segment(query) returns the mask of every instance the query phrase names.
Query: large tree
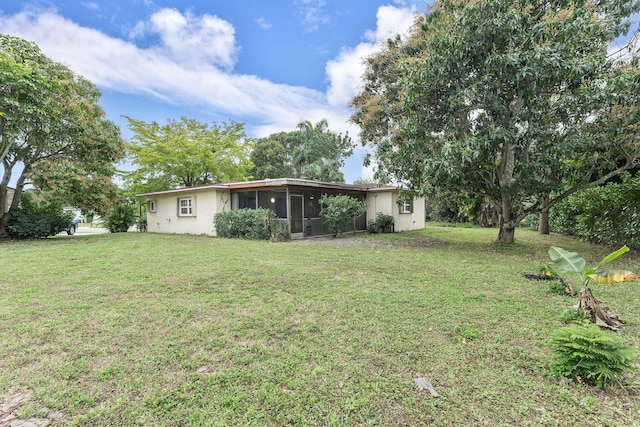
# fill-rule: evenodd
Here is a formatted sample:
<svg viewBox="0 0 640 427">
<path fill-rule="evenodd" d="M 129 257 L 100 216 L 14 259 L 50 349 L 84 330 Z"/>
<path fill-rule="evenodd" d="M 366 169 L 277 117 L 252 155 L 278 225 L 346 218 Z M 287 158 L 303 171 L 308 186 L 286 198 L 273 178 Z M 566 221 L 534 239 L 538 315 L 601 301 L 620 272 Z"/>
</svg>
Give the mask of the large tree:
<svg viewBox="0 0 640 427">
<path fill-rule="evenodd" d="M 2 165 L 2 177 L 0 181 L 0 237 L 6 237 L 6 227 L 11 215 L 9 208 L 18 208 L 25 186 L 30 185 L 56 195 L 58 201 L 78 207 L 85 211 L 103 212 L 107 210 L 115 190 L 110 178 L 115 173 L 114 164 L 122 158 L 124 149 L 119 129 L 113 122 L 106 120 L 104 112 L 98 104 L 100 93 L 91 82 L 75 74 L 66 67 L 47 58 L 35 44 L 12 36 L 0 35 L 0 161 Z M 9 207 L 8 201 L 8 185 L 15 180 L 15 195 Z"/>
<path fill-rule="evenodd" d="M 130 129 L 135 133 L 128 147 L 133 163 L 139 167 L 126 177 L 139 192 L 162 190 L 184 186 L 191 186 L 231 180 L 245 180 L 250 167 L 249 154 L 252 144 L 246 137 L 243 124 L 234 122 L 208 124 L 184 117 L 178 121 L 169 119 L 163 127 L 156 122 L 149 123 L 127 117 Z"/>
<path fill-rule="evenodd" d="M 500 227 L 498 242 L 513 243 L 515 227 L 529 213 L 546 209 L 580 188 L 598 185 L 638 164 L 638 133 L 628 126 L 618 134 L 611 133 L 617 110 L 638 92 L 639 82 L 629 78 L 630 70 L 607 58 L 607 49 L 611 41 L 627 29 L 627 18 L 639 8 L 636 0 L 593 1 L 573 1 L 447 0 L 436 3 L 427 15 L 420 17 L 409 38 L 390 42 L 382 52 L 369 59 L 364 89 L 353 101 L 356 112 L 352 119 L 363 128 L 362 139 L 373 144 L 380 170 L 386 177 L 406 184 L 412 192 L 426 194 L 442 189 L 486 196 L 498 210 Z M 628 85 L 623 96 L 619 90 L 622 84 Z"/>
<path fill-rule="evenodd" d="M 284 132 L 270 135 L 269 137 L 257 139 L 250 155 L 250 159 L 253 165 L 250 171 L 251 176 L 255 179 L 269 179 L 289 177 L 294 177 L 290 147 L 291 137 L 289 133 Z"/>
<path fill-rule="evenodd" d="M 314 124 L 308 120 L 301 121 L 294 131 L 275 134 L 257 140 L 251 158 L 254 166 L 251 172 L 255 179 L 290 177 L 288 178 L 304 178 L 332 182 L 344 182 L 344 176 L 339 169 L 344 166 L 345 159 L 353 153 L 353 143 L 348 134 L 343 135 L 330 130 L 327 119 L 323 119 Z"/>
</svg>

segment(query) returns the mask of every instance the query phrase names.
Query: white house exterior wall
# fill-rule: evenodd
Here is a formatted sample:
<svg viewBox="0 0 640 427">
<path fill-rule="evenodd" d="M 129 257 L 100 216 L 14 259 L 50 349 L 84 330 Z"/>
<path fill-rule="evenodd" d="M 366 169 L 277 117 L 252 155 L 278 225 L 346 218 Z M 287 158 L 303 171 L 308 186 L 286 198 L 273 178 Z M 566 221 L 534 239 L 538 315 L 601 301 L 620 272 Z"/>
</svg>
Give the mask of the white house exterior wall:
<svg viewBox="0 0 640 427">
<path fill-rule="evenodd" d="M 151 212 L 147 208 L 147 232 L 186 234 L 217 236 L 213 221 L 215 213 L 230 209 L 230 203 L 229 190 L 215 189 L 214 190 L 174 193 L 147 197 L 148 208 L 150 202 L 155 201 L 155 212 Z M 193 214 L 192 216 L 183 216 L 179 215 L 178 199 L 191 198 Z"/>
<path fill-rule="evenodd" d="M 378 213 L 382 213 L 388 215 L 393 215 L 395 222 L 394 227 L 396 231 L 413 230 L 425 228 L 425 203 L 424 198 L 416 198 L 413 202 L 413 209 L 412 213 L 402 214 L 397 203 L 398 195 L 398 191 L 374 191 L 367 194 L 367 222 L 375 219 Z"/>
</svg>

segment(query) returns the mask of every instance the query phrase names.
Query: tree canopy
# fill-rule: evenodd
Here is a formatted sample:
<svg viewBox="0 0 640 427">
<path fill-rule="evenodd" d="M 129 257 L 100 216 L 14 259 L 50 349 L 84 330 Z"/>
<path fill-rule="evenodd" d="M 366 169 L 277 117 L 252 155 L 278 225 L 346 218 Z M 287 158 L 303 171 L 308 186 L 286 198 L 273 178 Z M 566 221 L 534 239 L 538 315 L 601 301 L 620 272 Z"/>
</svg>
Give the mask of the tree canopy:
<svg viewBox="0 0 640 427">
<path fill-rule="evenodd" d="M 373 145 L 380 179 L 395 180 L 407 185 L 411 192 L 428 195 L 437 190 L 465 192 L 487 198 L 498 210 L 500 230 L 498 242 L 513 243 L 515 226 L 528 214 L 551 206 L 579 189 L 598 185 L 638 164 L 639 147 L 637 105 L 640 82 L 637 78 L 638 61 L 617 62 L 608 57 L 607 50 L 611 41 L 628 29 L 628 16 L 638 10 L 639 3 L 634 0 L 592 2 L 572 1 L 446 0 L 437 2 L 429 13 L 418 18 L 409 38 L 390 40 L 384 50 L 368 59 L 364 90 L 351 102 L 356 111 L 351 119 L 362 128 L 362 141 Z"/>
<path fill-rule="evenodd" d="M 265 138 L 258 139 L 250 156 L 254 166 L 251 173 L 255 179 L 276 178 L 305 178 L 330 182 L 344 182 L 344 177 L 340 169 L 344 164 L 345 159 L 353 153 L 353 143 L 348 135 L 343 135 L 330 130 L 327 119 L 323 119 L 315 124 L 307 120 L 300 122 L 295 131 L 278 133 Z"/>
<path fill-rule="evenodd" d="M 135 133 L 128 147 L 133 163 L 139 167 L 127 176 L 135 192 L 153 191 L 233 180 L 245 180 L 250 167 L 249 154 L 252 144 L 246 137 L 243 124 L 234 122 L 213 123 L 208 124 L 184 117 L 178 121 L 169 119 L 165 125 L 161 126 L 156 121 L 149 123 L 126 116 L 130 129 Z"/>
<path fill-rule="evenodd" d="M 4 212 L 9 208 L 18 208 L 25 186 L 31 184 L 40 189 L 56 195 L 60 202 L 75 206 L 85 211 L 105 212 L 108 208 L 116 189 L 110 180 L 115 171 L 114 164 L 124 156 L 124 147 L 119 128 L 105 117 L 105 113 L 99 105 L 100 92 L 91 82 L 75 74 L 66 67 L 47 58 L 35 44 L 12 36 L 0 35 L 0 160 L 3 171 L 0 183 L 0 236 L 6 236 L 5 228 L 12 212 Z M 16 179 L 15 194 L 9 207 L 8 199 L 8 184 Z"/>
</svg>

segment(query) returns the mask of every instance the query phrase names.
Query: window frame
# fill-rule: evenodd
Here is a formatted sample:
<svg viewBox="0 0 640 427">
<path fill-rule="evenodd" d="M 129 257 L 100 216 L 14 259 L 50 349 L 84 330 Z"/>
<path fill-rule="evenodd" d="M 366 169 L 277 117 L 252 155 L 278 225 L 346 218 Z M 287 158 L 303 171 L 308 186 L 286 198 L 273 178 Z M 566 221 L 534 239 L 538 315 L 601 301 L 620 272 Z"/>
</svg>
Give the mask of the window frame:
<svg viewBox="0 0 640 427">
<path fill-rule="evenodd" d="M 413 212 L 413 201 L 411 198 L 410 200 L 406 200 L 402 202 L 402 203 L 399 210 L 401 215 L 402 214 L 412 214 Z"/>
<path fill-rule="evenodd" d="M 147 201 L 147 212 L 154 213 L 157 211 L 157 201 L 156 199 L 152 199 Z"/>
<path fill-rule="evenodd" d="M 185 197 L 177 197 L 177 205 L 178 213 L 177 213 L 179 217 L 192 217 L 196 216 L 195 211 L 195 198 L 192 196 Z M 182 201 L 188 201 L 188 206 L 182 206 Z M 183 214 L 183 208 L 188 210 Z"/>
</svg>

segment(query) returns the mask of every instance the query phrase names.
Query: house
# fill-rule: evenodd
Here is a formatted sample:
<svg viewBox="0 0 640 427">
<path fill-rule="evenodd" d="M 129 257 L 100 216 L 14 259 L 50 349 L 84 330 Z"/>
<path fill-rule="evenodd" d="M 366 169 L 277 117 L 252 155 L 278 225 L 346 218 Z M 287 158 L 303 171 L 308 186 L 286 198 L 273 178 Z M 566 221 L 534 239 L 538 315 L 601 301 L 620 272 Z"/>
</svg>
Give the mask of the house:
<svg viewBox="0 0 640 427">
<path fill-rule="evenodd" d="M 147 232 L 206 235 L 215 236 L 216 232 L 213 220 L 215 213 L 245 208 L 268 208 L 274 211 L 278 219 L 284 223 L 291 239 L 295 239 L 331 234 L 320 216 L 320 207 L 319 199 L 324 195 L 332 195 L 345 194 L 366 201 L 367 213 L 356 221 L 356 230 L 366 230 L 368 221 L 374 220 L 378 212 L 394 216 L 396 231 L 422 229 L 425 225 L 424 199 L 420 198 L 398 204 L 399 192 L 397 187 L 372 184 L 351 185 L 347 184 L 326 183 L 303 179 L 283 178 L 241 182 L 220 183 L 148 193 L 137 195 L 146 199 L 147 211 Z"/>
<path fill-rule="evenodd" d="M 15 190 L 14 188 L 10 187 L 7 186 L 6 201 L 5 207 L 5 211 L 9 211 L 10 208 L 13 201 Z"/>
</svg>

